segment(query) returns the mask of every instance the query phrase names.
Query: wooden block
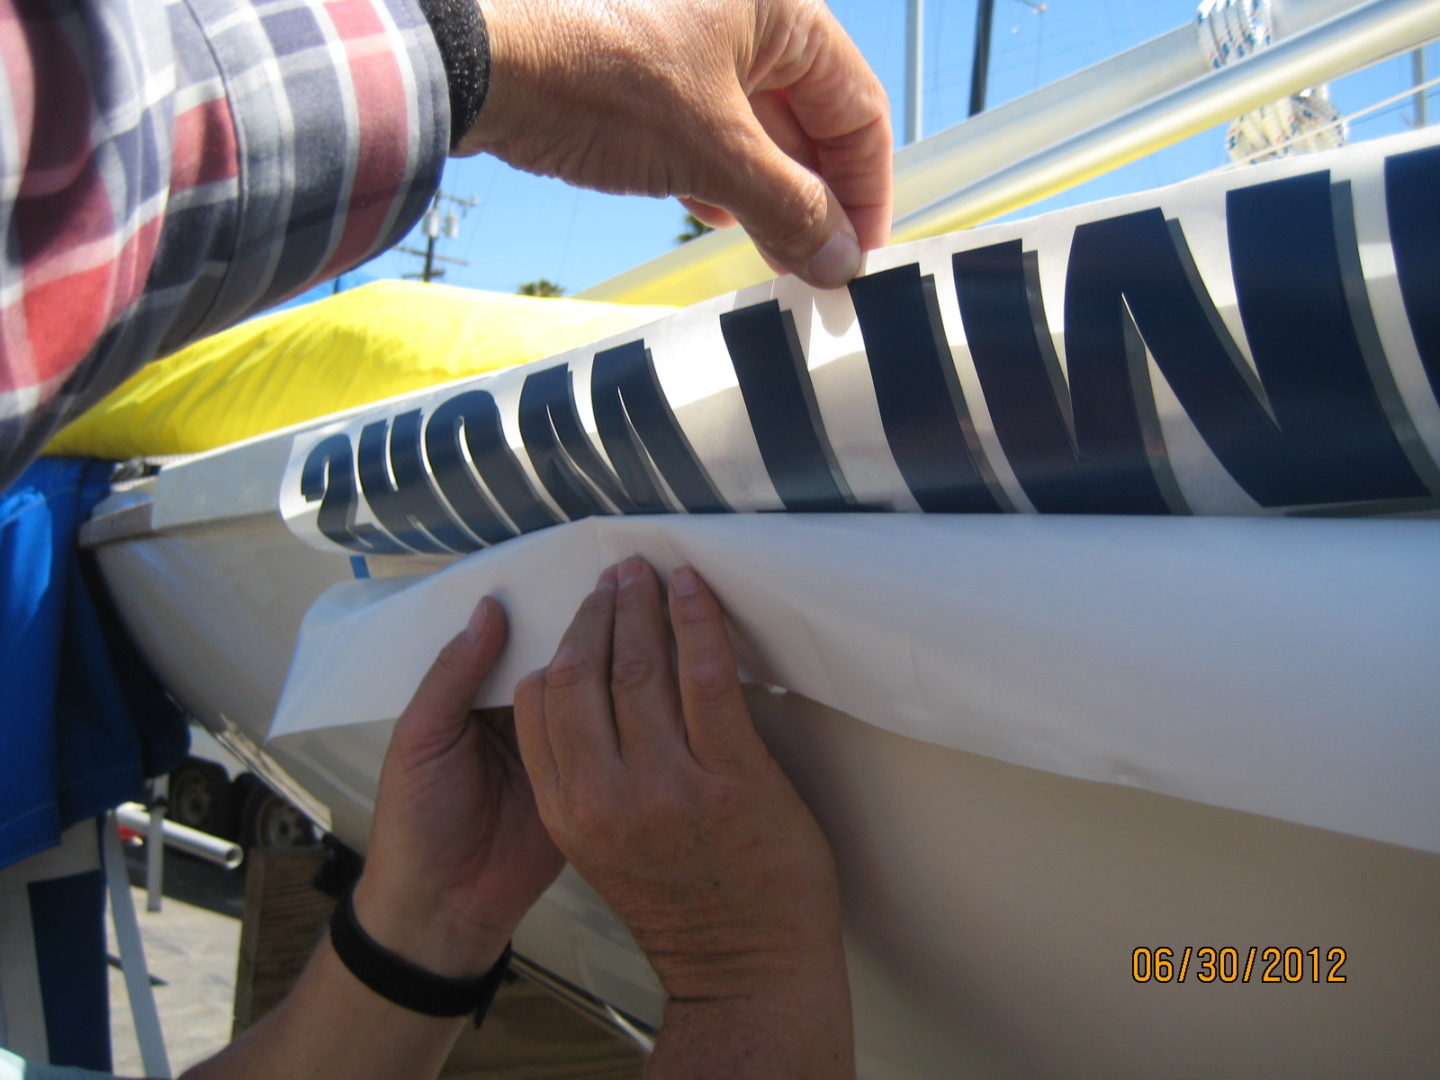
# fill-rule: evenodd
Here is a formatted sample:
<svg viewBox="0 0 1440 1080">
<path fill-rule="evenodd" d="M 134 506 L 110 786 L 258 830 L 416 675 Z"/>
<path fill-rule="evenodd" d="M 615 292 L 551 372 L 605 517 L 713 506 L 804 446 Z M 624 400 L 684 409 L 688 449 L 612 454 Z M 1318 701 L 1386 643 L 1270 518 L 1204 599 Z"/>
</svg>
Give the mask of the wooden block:
<svg viewBox="0 0 1440 1080">
<path fill-rule="evenodd" d="M 335 901 L 312 886 L 313 878 L 326 856 L 321 848 L 253 849 L 247 855 L 246 895 L 236 979 L 234 1036 L 241 1033 L 277 1005 L 288 992 L 321 938 Z"/>
</svg>

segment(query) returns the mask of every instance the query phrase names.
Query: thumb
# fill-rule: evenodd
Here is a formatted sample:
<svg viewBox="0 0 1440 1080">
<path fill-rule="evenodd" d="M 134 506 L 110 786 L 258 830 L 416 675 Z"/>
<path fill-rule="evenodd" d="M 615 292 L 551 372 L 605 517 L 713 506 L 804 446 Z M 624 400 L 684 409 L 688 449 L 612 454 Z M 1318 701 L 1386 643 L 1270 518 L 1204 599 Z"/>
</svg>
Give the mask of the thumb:
<svg viewBox="0 0 1440 1080">
<path fill-rule="evenodd" d="M 789 272 L 816 287 L 835 288 L 845 285 L 860 271 L 861 251 L 855 229 L 835 195 L 819 176 L 784 152 L 757 121 L 744 126 L 735 145 L 721 149 L 722 159 L 712 174 L 722 178 L 723 189 L 714 196 L 697 192 L 697 196 L 730 212 L 744 228 L 771 266 Z"/>
</svg>

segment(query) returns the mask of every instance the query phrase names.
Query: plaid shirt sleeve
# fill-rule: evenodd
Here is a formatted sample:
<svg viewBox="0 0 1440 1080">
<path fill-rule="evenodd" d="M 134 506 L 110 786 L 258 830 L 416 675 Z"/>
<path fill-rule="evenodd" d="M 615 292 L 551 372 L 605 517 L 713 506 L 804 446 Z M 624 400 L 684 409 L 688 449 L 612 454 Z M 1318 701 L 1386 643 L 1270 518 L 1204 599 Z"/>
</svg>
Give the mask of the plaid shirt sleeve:
<svg viewBox="0 0 1440 1080">
<path fill-rule="evenodd" d="M 140 366 L 377 254 L 400 239 L 424 210 L 438 181 L 449 141 L 449 100 L 445 74 L 433 36 L 414 0 L 0 0 L 0 234 L 5 240 L 0 288 L 0 490 L 67 419 L 92 404 Z"/>
</svg>

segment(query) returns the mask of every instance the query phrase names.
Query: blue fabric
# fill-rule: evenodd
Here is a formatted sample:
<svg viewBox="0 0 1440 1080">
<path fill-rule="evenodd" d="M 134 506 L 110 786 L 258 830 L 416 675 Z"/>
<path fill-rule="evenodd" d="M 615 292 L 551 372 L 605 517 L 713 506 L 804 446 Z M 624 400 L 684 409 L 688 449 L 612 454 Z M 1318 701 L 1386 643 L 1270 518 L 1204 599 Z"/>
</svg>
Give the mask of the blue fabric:
<svg viewBox="0 0 1440 1080">
<path fill-rule="evenodd" d="M 105 885 L 103 872 L 96 870 L 75 875 L 30 883 L 28 887 L 42 1003 L 45 1013 L 49 1063 L 105 1071 L 111 1068 L 108 981 L 104 922 Z"/>
<path fill-rule="evenodd" d="M 116 804 L 143 796 L 144 777 L 161 775 L 177 765 L 189 747 L 185 721 L 116 626 L 92 561 L 75 547 L 79 527 L 109 488 L 110 464 L 64 459 L 41 459 L 0 496 L 0 868 L 54 845 L 65 827 L 99 815 Z"/>
</svg>

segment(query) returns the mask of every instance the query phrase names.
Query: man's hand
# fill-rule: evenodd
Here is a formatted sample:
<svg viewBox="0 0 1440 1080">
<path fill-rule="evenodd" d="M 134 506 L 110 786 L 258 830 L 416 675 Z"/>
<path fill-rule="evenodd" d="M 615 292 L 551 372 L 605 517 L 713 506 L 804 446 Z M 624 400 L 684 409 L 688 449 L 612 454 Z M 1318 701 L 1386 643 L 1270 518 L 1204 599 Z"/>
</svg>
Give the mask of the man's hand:
<svg viewBox="0 0 1440 1080">
<path fill-rule="evenodd" d="M 359 923 L 379 944 L 434 973 L 455 977 L 476 977 L 494 966 L 523 914 L 557 875 L 563 861 L 542 827 L 515 745 L 513 721 L 471 713 L 470 705 L 506 639 L 505 614 L 496 600 L 484 599 L 463 631 L 443 649 L 396 726 L 382 770 L 368 861 L 353 898 Z M 318 1076 L 365 1080 L 437 1077 L 466 1019 L 432 1017 L 395 1005 L 356 979 L 327 942 L 319 947 L 285 1000 L 216 1056 L 187 1070 L 184 1080 L 315 1080 Z"/>
<path fill-rule="evenodd" d="M 840 287 L 858 271 L 861 250 L 882 246 L 888 238 L 891 215 L 891 139 L 885 90 L 821 0 L 480 0 L 491 40 L 491 78 L 485 105 L 458 153 L 490 152 L 519 168 L 608 192 L 679 197 L 694 215 L 716 227 L 741 223 L 771 265 L 821 287 Z"/>
<path fill-rule="evenodd" d="M 477 975 L 491 967 L 526 911 L 555 877 L 563 862 L 540 821 L 515 742 L 514 720 L 507 714 L 471 712 L 471 704 L 506 640 L 506 620 L 502 606 L 487 596 L 477 608 L 466 629 L 449 642 L 423 680 L 397 725 L 382 769 L 368 863 L 354 899 L 359 922 L 381 944 L 436 973 L 459 977 Z"/>
<path fill-rule="evenodd" d="M 668 604 L 675 645 L 672 649 L 661 585 L 648 564 L 635 557 L 607 571 L 580 608 L 549 667 L 524 679 L 516 689 L 516 728 L 542 817 L 561 850 L 631 929 L 671 998 L 655 1063 L 668 1062 L 681 1075 L 734 1075 L 732 1054 L 762 1053 L 769 1065 L 744 1075 L 781 1075 L 785 1061 L 805 1062 L 807 1075 L 845 1075 L 851 1049 L 849 1000 L 840 935 L 838 888 L 831 850 L 812 815 L 760 739 L 746 710 L 719 603 L 691 568 L 679 569 L 670 582 Z"/>
</svg>

